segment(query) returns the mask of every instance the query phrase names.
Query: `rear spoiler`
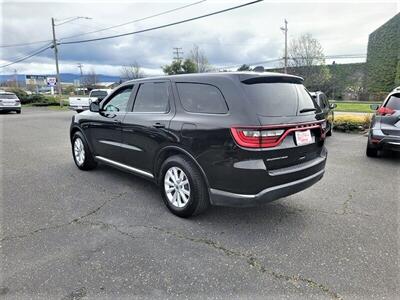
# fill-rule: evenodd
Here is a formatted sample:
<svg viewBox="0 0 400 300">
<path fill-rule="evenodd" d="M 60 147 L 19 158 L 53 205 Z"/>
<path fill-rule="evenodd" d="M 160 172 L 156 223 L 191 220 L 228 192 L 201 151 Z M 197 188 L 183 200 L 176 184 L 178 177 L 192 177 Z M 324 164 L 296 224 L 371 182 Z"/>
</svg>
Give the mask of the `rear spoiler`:
<svg viewBox="0 0 400 300">
<path fill-rule="evenodd" d="M 302 84 L 304 80 L 303 78 L 296 76 L 292 75 L 280 74 L 266 75 L 262 74 L 258 75 L 259 74 L 254 74 L 254 75 L 246 73 L 247 74 L 241 74 L 240 77 L 240 81 L 245 84 L 269 83 L 293 83 Z"/>
</svg>

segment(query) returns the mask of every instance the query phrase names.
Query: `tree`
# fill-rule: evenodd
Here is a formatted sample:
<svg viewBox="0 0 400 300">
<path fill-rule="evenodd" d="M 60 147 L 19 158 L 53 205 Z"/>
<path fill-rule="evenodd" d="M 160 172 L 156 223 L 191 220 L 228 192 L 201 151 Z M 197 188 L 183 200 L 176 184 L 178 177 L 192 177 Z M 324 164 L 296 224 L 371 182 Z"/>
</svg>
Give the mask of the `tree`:
<svg viewBox="0 0 400 300">
<path fill-rule="evenodd" d="M 308 88 L 316 90 L 325 85 L 330 78 L 330 73 L 325 64 L 325 58 L 322 47 L 317 39 L 313 38 L 311 34 L 305 34 L 294 40 L 292 40 L 288 50 L 288 55 L 289 59 L 288 64 L 290 73 L 301 76 L 305 79 L 304 83 Z"/>
<path fill-rule="evenodd" d="M 96 85 L 97 81 L 97 74 L 96 74 L 94 69 L 92 68 L 89 73 L 85 74 L 82 80 L 83 81 L 83 85 L 87 87 L 92 87 Z"/>
<path fill-rule="evenodd" d="M 238 71 L 250 71 L 252 70 L 250 66 L 246 64 L 244 64 L 240 66 L 237 70 Z"/>
<path fill-rule="evenodd" d="M 194 44 L 192 50 L 190 51 L 189 58 L 195 64 L 196 68 L 196 72 L 199 73 L 209 72 L 211 69 L 211 67 L 206 56 L 205 55 L 204 50 L 200 49 L 198 45 Z"/>
<path fill-rule="evenodd" d="M 179 60 L 174 60 L 170 65 L 166 65 L 162 67 L 164 73 L 170 75 L 179 74 L 192 73 L 196 73 L 197 68 L 195 63 L 192 60 L 188 59 L 183 60 L 185 61 Z"/>
<path fill-rule="evenodd" d="M 121 77 L 124 80 L 128 80 L 137 79 L 145 77 L 145 73 L 142 70 L 139 64 L 135 61 L 134 62 L 134 63 L 130 65 L 123 66 L 120 71 Z"/>
</svg>

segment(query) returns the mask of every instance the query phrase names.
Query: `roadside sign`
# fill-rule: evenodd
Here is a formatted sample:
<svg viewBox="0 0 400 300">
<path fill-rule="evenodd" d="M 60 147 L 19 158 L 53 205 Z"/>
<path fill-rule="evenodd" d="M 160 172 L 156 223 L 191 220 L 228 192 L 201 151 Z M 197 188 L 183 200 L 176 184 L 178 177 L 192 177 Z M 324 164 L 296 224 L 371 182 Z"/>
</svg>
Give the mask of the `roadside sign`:
<svg viewBox="0 0 400 300">
<path fill-rule="evenodd" d="M 41 85 L 39 86 L 45 85 L 47 84 L 46 77 L 45 75 L 26 75 L 25 78 L 26 84 L 31 85 Z"/>
<path fill-rule="evenodd" d="M 56 77 L 48 77 L 46 78 L 47 84 L 47 85 L 52 87 L 57 85 L 57 82 Z"/>
</svg>

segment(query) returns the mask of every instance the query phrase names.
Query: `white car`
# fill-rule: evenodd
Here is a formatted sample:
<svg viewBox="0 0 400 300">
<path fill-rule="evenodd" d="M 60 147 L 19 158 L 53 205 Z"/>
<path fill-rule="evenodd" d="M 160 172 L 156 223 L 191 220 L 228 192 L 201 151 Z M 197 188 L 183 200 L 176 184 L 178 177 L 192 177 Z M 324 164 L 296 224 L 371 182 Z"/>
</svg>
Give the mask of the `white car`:
<svg viewBox="0 0 400 300">
<path fill-rule="evenodd" d="M 16 95 L 16 94 L 10 92 L 6 92 L 2 91 L 1 93 L 0 91 L 0 110 L 1 112 L 5 111 L 7 112 L 14 111 L 18 114 L 22 113 L 21 112 L 21 104 L 20 100 Z"/>
<path fill-rule="evenodd" d="M 78 112 L 78 113 L 89 109 L 89 106 L 91 102 L 104 99 L 107 95 L 111 93 L 112 89 L 93 89 L 90 93 L 88 97 L 69 97 L 69 108 Z"/>
</svg>

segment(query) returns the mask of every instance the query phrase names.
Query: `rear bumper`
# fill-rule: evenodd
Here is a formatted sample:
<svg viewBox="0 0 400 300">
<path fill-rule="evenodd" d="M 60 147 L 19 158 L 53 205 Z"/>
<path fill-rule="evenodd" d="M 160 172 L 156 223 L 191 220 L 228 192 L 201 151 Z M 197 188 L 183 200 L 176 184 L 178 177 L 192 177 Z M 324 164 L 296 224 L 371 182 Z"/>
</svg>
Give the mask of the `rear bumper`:
<svg viewBox="0 0 400 300">
<path fill-rule="evenodd" d="M 0 106 L 0 111 L 20 111 L 21 109 L 21 105 L 17 105 L 19 106 Z"/>
<path fill-rule="evenodd" d="M 81 106 L 75 105 L 71 105 L 70 104 L 69 109 L 77 111 L 78 110 L 88 110 L 89 108 L 89 106 L 84 106 L 86 105 Z"/>
<path fill-rule="evenodd" d="M 381 150 L 383 150 L 400 151 L 400 136 L 386 135 L 381 131 L 380 132 L 381 134 L 375 130 L 374 131 L 370 136 L 369 141 L 370 146 L 368 147 L 372 147 Z"/>
<path fill-rule="evenodd" d="M 323 176 L 325 169 L 323 169 L 318 172 L 312 175 L 295 181 L 272 187 L 263 190 L 257 194 L 250 195 L 246 194 L 238 194 L 214 189 L 210 189 L 211 200 L 211 204 L 219 206 L 242 207 L 249 207 L 258 205 L 263 203 L 267 203 L 293 194 L 301 191 L 311 186 L 320 180 Z"/>
</svg>

